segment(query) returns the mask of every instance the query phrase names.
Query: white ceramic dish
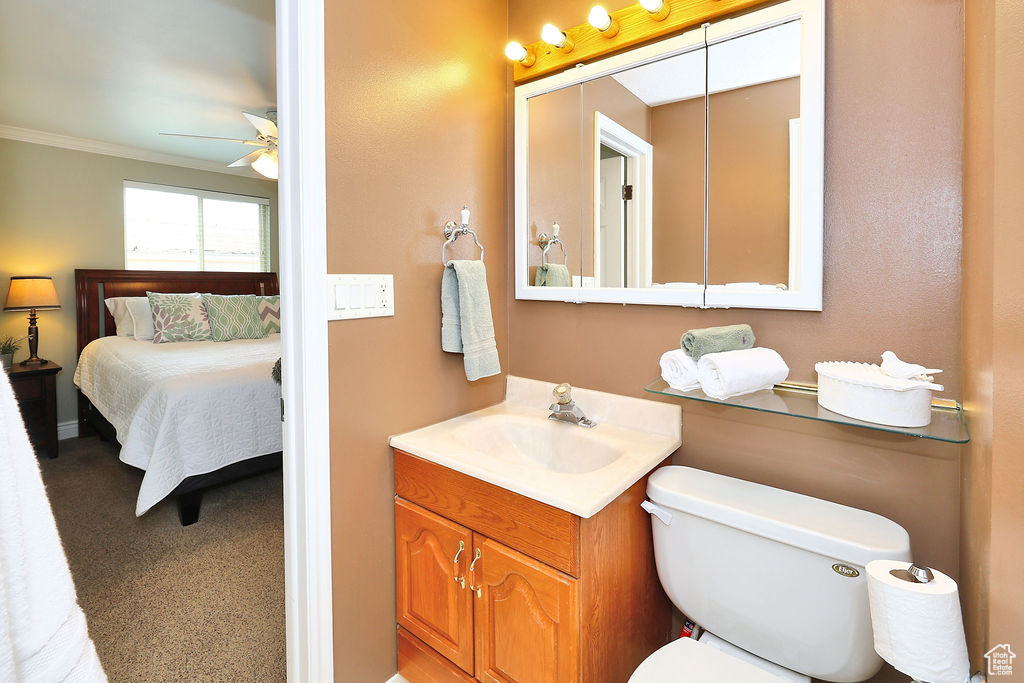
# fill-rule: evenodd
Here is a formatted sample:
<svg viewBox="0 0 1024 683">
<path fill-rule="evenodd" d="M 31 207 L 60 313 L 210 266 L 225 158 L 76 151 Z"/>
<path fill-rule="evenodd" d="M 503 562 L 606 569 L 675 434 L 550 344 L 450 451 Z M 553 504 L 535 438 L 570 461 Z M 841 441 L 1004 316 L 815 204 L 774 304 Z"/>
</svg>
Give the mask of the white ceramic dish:
<svg viewBox="0 0 1024 683">
<path fill-rule="evenodd" d="M 925 427 L 931 422 L 932 390 L 942 391 L 942 386 L 923 380 L 894 378 L 885 374 L 878 365 L 861 363 L 836 361 L 816 363 L 815 368 L 818 375 L 818 403 L 824 408 L 849 417 L 879 424 L 901 427 Z"/>
</svg>

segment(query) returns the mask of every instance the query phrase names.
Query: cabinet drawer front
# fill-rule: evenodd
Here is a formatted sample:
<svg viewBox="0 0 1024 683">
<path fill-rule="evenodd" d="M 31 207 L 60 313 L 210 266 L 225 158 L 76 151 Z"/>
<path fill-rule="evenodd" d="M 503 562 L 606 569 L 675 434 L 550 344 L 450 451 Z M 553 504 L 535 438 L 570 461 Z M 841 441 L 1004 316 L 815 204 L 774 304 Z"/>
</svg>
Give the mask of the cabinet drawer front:
<svg viewBox="0 0 1024 683">
<path fill-rule="evenodd" d="M 480 590 L 476 600 L 475 625 L 476 675 L 479 680 L 497 683 L 518 682 L 576 682 L 579 678 L 579 602 L 577 580 L 491 540 L 475 535 L 475 548 L 481 550 L 480 561 L 471 577 Z"/>
<path fill-rule="evenodd" d="M 473 600 L 466 576 L 472 550 L 472 535 L 467 529 L 401 500 L 396 500 L 396 566 L 397 620 L 400 625 L 467 672 L 473 673 Z M 463 550 L 459 553 L 461 541 Z"/>
<path fill-rule="evenodd" d="M 395 482 L 396 494 L 488 537 L 513 547 L 542 562 L 574 576 L 579 573 L 579 517 L 573 514 L 400 451 L 395 450 Z"/>
<path fill-rule="evenodd" d="M 29 401 L 36 399 L 40 399 L 44 397 L 44 380 L 40 377 L 27 377 L 13 380 L 12 387 L 19 402 Z"/>
</svg>

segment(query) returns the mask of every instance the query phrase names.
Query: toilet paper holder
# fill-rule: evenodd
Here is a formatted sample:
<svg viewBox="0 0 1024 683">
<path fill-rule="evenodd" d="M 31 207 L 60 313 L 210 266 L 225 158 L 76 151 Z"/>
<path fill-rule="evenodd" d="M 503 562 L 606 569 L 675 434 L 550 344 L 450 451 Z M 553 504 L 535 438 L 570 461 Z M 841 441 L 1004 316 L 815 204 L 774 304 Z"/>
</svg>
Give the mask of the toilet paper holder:
<svg viewBox="0 0 1024 683">
<path fill-rule="evenodd" d="M 925 584 L 934 580 L 934 575 L 928 566 L 920 566 L 912 563 L 907 569 L 892 569 L 889 573 L 896 578 L 913 583 Z"/>
</svg>

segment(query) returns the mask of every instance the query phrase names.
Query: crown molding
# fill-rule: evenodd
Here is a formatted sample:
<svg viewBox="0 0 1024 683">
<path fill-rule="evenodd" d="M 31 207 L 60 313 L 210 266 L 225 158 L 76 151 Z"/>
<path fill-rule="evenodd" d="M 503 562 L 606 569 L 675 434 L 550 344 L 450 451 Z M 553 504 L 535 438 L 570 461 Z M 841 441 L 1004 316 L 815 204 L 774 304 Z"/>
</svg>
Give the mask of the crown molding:
<svg viewBox="0 0 1024 683">
<path fill-rule="evenodd" d="M 245 167 L 230 168 L 225 164 L 169 154 L 123 145 L 0 124 L 0 138 L 90 153 L 212 172 L 261 179 L 266 179 Z"/>
</svg>

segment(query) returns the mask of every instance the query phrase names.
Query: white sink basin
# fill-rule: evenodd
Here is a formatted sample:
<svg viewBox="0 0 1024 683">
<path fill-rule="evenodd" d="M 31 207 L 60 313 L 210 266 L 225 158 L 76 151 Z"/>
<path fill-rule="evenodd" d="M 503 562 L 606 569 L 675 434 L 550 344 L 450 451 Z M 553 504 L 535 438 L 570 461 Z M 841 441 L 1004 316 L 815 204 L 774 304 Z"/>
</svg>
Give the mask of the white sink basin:
<svg viewBox="0 0 1024 683">
<path fill-rule="evenodd" d="M 503 403 L 391 438 L 390 443 L 395 448 L 584 517 L 593 516 L 676 450 L 681 443 L 681 410 L 680 406 L 576 388 L 572 391 L 576 403 L 598 426 L 588 429 L 547 418 L 554 382 L 544 382 L 509 376 Z"/>
<path fill-rule="evenodd" d="M 478 419 L 468 421 L 452 429 L 451 436 L 462 445 L 506 462 L 537 467 L 552 472 L 581 474 L 598 470 L 614 462 L 624 454 L 622 449 L 585 429 L 573 425 L 533 416 L 502 414 L 480 415 Z"/>
</svg>

